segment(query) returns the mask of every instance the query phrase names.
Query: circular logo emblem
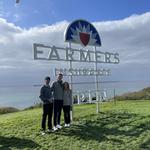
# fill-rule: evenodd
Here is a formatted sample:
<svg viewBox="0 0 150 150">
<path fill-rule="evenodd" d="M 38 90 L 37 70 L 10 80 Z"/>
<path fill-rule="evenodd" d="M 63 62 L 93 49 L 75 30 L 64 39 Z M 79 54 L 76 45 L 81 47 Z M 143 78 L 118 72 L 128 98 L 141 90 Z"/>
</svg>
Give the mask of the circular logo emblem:
<svg viewBox="0 0 150 150">
<path fill-rule="evenodd" d="M 85 47 L 85 46 L 89 45 L 94 46 L 101 46 L 101 42 L 100 37 L 97 31 L 94 26 L 90 23 L 84 20 L 77 20 L 73 22 L 68 26 L 68 27 L 65 34 L 65 41 L 67 42 L 80 44 Z"/>
</svg>

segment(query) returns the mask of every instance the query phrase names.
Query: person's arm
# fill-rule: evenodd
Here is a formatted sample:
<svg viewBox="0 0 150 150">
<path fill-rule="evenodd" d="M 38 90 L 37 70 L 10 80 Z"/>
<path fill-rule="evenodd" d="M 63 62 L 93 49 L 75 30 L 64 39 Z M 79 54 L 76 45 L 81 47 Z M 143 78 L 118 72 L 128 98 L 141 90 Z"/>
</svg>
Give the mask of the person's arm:
<svg viewBox="0 0 150 150">
<path fill-rule="evenodd" d="M 54 92 L 54 82 L 53 82 L 51 87 L 51 91 Z"/>
<path fill-rule="evenodd" d="M 71 107 L 73 104 L 73 99 L 72 94 L 72 90 L 70 90 L 70 101 Z"/>
<path fill-rule="evenodd" d="M 52 89 L 50 87 L 51 97 L 49 100 L 49 101 L 51 104 L 54 100 Z"/>
<path fill-rule="evenodd" d="M 42 100 L 40 101 L 43 101 L 44 103 L 47 102 L 49 101 L 45 98 L 44 93 L 44 88 L 42 87 L 40 91 L 40 96 L 38 97 Z"/>
</svg>

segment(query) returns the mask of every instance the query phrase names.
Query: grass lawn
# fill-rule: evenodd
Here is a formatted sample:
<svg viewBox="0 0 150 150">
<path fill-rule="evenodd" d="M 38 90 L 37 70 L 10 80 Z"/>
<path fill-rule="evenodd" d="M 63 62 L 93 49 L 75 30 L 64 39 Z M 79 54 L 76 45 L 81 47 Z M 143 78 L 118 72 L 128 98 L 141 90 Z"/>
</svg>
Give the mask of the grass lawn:
<svg viewBox="0 0 150 150">
<path fill-rule="evenodd" d="M 40 128 L 41 116 L 42 112 L 41 109 L 37 109 L 29 110 L 13 113 L 2 115 L 0 115 L 0 150 L 7 150 L 16 149 L 20 150 L 24 149 L 51 150 L 112 150 L 119 150 L 123 149 L 128 150 L 150 150 L 150 101 L 148 100 L 146 101 L 119 101 L 116 105 L 112 102 L 100 104 L 100 113 L 96 114 L 96 104 L 79 105 L 74 107 L 74 120 L 71 128 L 66 128 L 54 133 L 47 134 L 43 136 L 39 133 Z M 62 121 L 63 124 L 63 118 Z"/>
</svg>

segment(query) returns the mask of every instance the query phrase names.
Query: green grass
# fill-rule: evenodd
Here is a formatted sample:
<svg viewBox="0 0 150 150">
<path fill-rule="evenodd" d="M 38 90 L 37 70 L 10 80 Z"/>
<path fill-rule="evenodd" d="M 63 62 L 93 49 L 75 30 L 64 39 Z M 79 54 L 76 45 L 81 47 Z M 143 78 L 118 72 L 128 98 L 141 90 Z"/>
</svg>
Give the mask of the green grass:
<svg viewBox="0 0 150 150">
<path fill-rule="evenodd" d="M 119 150 L 123 149 L 128 150 L 146 150 L 150 149 L 150 101 L 119 101 L 116 105 L 112 102 L 100 104 L 100 113 L 96 114 L 96 104 L 79 105 L 74 107 L 74 121 L 71 127 L 67 129 L 63 129 L 57 132 L 48 134 L 42 136 L 39 131 L 42 111 L 39 108 L 31 110 L 27 110 L 19 112 L 8 114 L 0 115 L 0 150 L 7 150 L 16 149 L 21 150 L 21 149 L 58 150 L 107 150 Z"/>
</svg>

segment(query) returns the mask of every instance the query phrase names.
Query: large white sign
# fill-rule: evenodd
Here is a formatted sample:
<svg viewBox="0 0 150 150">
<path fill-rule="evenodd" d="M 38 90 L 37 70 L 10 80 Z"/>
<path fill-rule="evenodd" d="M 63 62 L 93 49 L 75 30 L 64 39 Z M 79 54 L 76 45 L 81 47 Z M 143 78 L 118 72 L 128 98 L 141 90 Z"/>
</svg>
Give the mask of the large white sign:
<svg viewBox="0 0 150 150">
<path fill-rule="evenodd" d="M 70 80 L 71 87 L 72 89 L 73 78 L 71 77 L 76 76 L 90 76 L 94 75 L 95 77 L 95 90 L 97 106 L 97 112 L 99 112 L 99 102 L 100 98 L 98 93 L 99 89 L 98 80 L 98 76 L 106 76 L 110 75 L 110 69 L 108 69 L 98 68 L 98 63 L 118 64 L 119 62 L 119 54 L 117 53 L 103 52 L 96 48 L 101 46 L 101 40 L 99 34 L 94 26 L 90 23 L 84 20 L 76 20 L 70 24 L 67 28 L 65 34 L 65 41 L 68 42 L 68 47 L 60 47 L 45 45 L 37 43 L 33 43 L 34 53 L 34 59 L 37 60 L 58 61 L 64 61 L 69 62 L 70 66 L 69 65 L 69 69 L 63 68 L 55 68 L 55 75 L 59 74 L 61 72 L 65 76 L 69 76 Z M 78 69 L 73 67 L 73 62 L 78 62 L 91 63 L 95 64 L 93 68 L 81 68 L 80 65 Z M 72 48 L 71 43 L 75 44 L 79 44 L 82 46 L 80 49 Z M 85 48 L 87 46 L 93 46 L 93 50 Z M 88 97 L 91 97 L 90 93 Z"/>
</svg>

